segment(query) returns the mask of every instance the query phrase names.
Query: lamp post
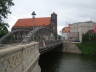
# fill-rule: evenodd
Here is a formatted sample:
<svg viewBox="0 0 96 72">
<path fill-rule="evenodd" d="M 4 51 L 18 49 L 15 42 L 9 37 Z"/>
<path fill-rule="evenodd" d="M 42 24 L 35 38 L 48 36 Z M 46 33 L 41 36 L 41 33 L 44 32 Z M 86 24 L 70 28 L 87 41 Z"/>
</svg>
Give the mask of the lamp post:
<svg viewBox="0 0 96 72">
<path fill-rule="evenodd" d="M 34 26 L 33 24 L 33 30 L 34 28 L 35 22 L 35 18 L 36 14 L 34 10 L 32 13 L 33 22 Z"/>
<path fill-rule="evenodd" d="M 33 24 L 33 29 L 31 30 L 34 30 L 35 20 L 35 18 L 36 14 L 34 10 L 31 14 L 33 19 L 32 18 L 33 22 L 32 20 Z M 34 39 L 34 34 L 33 36 L 33 41 Z"/>
<path fill-rule="evenodd" d="M 35 19 L 36 14 L 34 10 L 32 13 L 32 18 Z"/>
<path fill-rule="evenodd" d="M 34 10 L 31 15 L 32 15 L 33 20 L 34 24 L 33 27 L 35 24 L 35 18 L 36 14 Z M 34 30 L 34 27 L 33 28 Z"/>
</svg>

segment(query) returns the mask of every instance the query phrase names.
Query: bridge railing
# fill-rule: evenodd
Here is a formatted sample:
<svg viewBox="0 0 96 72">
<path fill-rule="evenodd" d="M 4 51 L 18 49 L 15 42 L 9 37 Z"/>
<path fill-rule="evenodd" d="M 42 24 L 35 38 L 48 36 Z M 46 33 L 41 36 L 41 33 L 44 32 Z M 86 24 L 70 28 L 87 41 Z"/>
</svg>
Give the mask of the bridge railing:
<svg viewBox="0 0 96 72">
<path fill-rule="evenodd" d="M 44 48 L 45 46 L 45 48 L 49 46 L 54 46 L 59 44 L 63 42 L 60 40 L 50 40 L 48 41 L 44 41 L 43 43 L 43 40 L 41 44 L 39 41 L 39 46 L 40 48 Z"/>
<path fill-rule="evenodd" d="M 39 48 L 40 54 L 43 54 L 55 48 L 60 45 L 62 45 L 63 41 L 62 43 L 62 40 L 55 40 L 53 41 L 45 41 L 44 45 L 42 45 L 38 44 L 40 45 Z"/>
<path fill-rule="evenodd" d="M 38 43 L 34 42 L 34 43 L 27 44 L 23 45 L 25 44 L 21 45 L 18 45 L 14 47 L 4 48 L 0 50 L 0 72 L 34 72 L 31 70 L 35 69 L 33 68 L 35 65 L 36 63 L 38 66 L 37 62 L 38 63 L 39 54 Z"/>
</svg>

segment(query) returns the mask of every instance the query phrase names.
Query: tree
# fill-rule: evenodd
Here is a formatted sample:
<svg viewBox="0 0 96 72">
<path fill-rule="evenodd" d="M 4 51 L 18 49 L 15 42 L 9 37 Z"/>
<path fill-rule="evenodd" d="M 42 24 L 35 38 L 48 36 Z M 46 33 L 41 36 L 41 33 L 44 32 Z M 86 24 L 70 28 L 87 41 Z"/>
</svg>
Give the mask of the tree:
<svg viewBox="0 0 96 72">
<path fill-rule="evenodd" d="M 84 34 L 83 34 L 82 38 L 83 42 L 90 41 L 96 41 L 96 34 L 93 30 L 89 30 L 89 31 Z"/>
<path fill-rule="evenodd" d="M 2 19 L 7 18 L 7 15 L 11 13 L 10 11 L 10 7 L 14 5 L 15 4 L 11 1 L 13 0 L 0 0 L 0 24 L 2 21 Z"/>
<path fill-rule="evenodd" d="M 8 28 L 7 30 L 8 24 L 6 23 L 0 23 L 0 38 L 8 33 Z"/>
<path fill-rule="evenodd" d="M 0 37 L 1 37 L 7 33 L 8 33 L 8 28 L 7 30 L 8 24 L 6 23 L 4 23 L 4 19 L 6 19 L 9 13 L 10 14 L 11 14 L 10 9 L 10 7 L 14 5 L 15 4 L 11 1 L 13 0 L 0 0 Z"/>
</svg>

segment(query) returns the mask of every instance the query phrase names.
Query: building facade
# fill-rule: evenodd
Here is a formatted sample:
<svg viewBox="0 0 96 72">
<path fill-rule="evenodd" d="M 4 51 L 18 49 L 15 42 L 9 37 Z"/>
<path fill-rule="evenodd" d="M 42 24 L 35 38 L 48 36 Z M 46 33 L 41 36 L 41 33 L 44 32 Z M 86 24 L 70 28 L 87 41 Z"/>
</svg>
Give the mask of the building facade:
<svg viewBox="0 0 96 72">
<path fill-rule="evenodd" d="M 81 22 L 70 24 L 69 24 L 68 28 L 69 26 L 70 32 L 68 32 L 68 39 L 74 41 L 80 41 L 81 43 L 82 39 L 82 35 L 89 31 L 89 30 L 93 30 L 95 25 L 96 25 L 96 23 L 91 21 L 86 21 L 88 22 Z"/>
<path fill-rule="evenodd" d="M 48 29 L 54 34 L 56 40 L 57 38 L 57 14 L 56 13 L 52 13 L 51 16 L 52 17 L 47 17 L 35 18 L 31 18 L 21 19 L 17 20 L 16 24 L 12 27 L 12 33 L 13 31 L 14 33 L 16 39 L 19 40 L 23 40 L 24 38 L 28 33 L 36 28 L 40 27 L 44 27 Z M 16 31 L 15 33 L 14 31 Z M 46 32 L 47 32 L 47 31 L 46 30 Z"/>
<path fill-rule="evenodd" d="M 70 27 L 64 27 L 62 30 L 62 34 L 65 40 L 68 40 L 70 31 Z"/>
</svg>

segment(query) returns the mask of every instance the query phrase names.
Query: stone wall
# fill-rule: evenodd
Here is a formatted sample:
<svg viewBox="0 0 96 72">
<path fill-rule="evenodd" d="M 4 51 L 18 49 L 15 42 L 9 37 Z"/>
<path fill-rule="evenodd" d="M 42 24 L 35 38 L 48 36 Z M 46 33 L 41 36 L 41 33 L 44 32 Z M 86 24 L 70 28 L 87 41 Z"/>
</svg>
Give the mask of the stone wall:
<svg viewBox="0 0 96 72">
<path fill-rule="evenodd" d="M 34 42 L 33 43 L 27 44 L 17 45 L 13 47 L 5 48 L 0 50 L 0 72 L 41 72 L 41 70 L 38 64 L 38 60 L 40 53 L 39 52 L 39 48 L 38 43 Z"/>
<path fill-rule="evenodd" d="M 71 41 L 66 40 L 62 43 L 64 43 L 63 46 L 64 44 L 62 51 L 62 52 L 69 53 L 81 54 L 81 53 L 80 49 L 76 46 L 76 43 L 74 43 Z"/>
</svg>

